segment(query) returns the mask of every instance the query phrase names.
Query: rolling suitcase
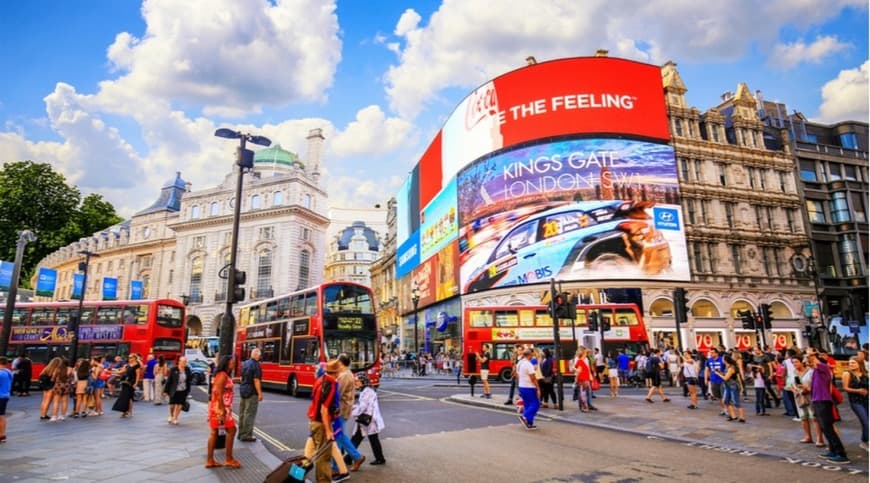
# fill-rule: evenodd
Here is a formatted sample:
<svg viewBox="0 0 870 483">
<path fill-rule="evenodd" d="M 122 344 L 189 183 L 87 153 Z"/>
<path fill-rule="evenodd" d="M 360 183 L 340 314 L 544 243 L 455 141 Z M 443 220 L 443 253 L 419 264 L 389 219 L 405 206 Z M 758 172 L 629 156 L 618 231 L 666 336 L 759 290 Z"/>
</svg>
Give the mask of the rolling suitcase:
<svg viewBox="0 0 870 483">
<path fill-rule="evenodd" d="M 306 477 L 309 471 L 314 468 L 314 461 L 325 452 L 331 451 L 332 441 L 317 450 L 310 460 L 303 455 L 297 455 L 286 459 L 265 478 L 264 483 L 303 483 L 307 481 Z"/>
</svg>

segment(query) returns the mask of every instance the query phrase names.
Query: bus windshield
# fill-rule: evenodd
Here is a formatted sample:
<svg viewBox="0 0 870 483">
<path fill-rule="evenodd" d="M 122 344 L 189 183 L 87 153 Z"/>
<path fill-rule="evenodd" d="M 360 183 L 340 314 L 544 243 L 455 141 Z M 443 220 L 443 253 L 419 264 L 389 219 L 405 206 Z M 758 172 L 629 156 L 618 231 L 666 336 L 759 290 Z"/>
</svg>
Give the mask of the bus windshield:
<svg viewBox="0 0 870 483">
<path fill-rule="evenodd" d="M 325 341 L 327 354 L 327 359 L 335 359 L 340 353 L 345 353 L 351 358 L 351 369 L 355 371 L 370 366 L 375 362 L 376 350 L 376 335 L 374 332 L 370 333 L 346 332 L 342 331 L 329 331 L 326 336 Z"/>
<path fill-rule="evenodd" d="M 323 302 L 324 312 L 342 313 L 373 314 L 372 302 L 369 289 L 353 285 L 331 285 L 324 288 L 323 293 Z"/>
</svg>

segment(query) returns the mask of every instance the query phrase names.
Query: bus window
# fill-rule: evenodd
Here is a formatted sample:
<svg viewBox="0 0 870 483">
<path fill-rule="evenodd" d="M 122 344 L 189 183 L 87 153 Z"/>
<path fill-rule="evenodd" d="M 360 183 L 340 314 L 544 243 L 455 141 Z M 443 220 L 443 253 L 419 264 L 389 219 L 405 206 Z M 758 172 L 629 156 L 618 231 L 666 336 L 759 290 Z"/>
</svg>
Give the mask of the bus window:
<svg viewBox="0 0 870 483">
<path fill-rule="evenodd" d="M 305 315 L 317 315 L 318 311 L 317 302 L 317 296 L 316 292 L 312 291 L 305 294 Z"/>
<path fill-rule="evenodd" d="M 266 303 L 266 320 L 271 322 L 278 319 L 278 301 L 271 301 Z"/>
<path fill-rule="evenodd" d="M 56 318 L 56 324 L 60 326 L 64 326 L 68 325 L 70 320 L 77 314 L 77 310 L 73 309 L 61 308 L 57 311 Z"/>
<path fill-rule="evenodd" d="M 152 349 L 155 351 L 181 352 L 182 348 L 182 342 L 178 339 L 162 338 L 158 338 L 154 340 Z"/>
<path fill-rule="evenodd" d="M 290 305 L 290 300 L 288 297 L 284 297 L 277 301 L 277 312 L 276 316 L 278 320 L 288 317 L 289 313 Z"/>
<path fill-rule="evenodd" d="M 95 307 L 82 307 L 82 314 L 81 319 L 79 325 L 93 325 L 95 316 Z"/>
<path fill-rule="evenodd" d="M 518 327 L 518 315 L 515 310 L 505 311 L 500 310 L 495 312 L 495 323 L 497 327 Z"/>
<path fill-rule="evenodd" d="M 54 308 L 48 308 L 46 309 L 34 309 L 31 315 L 31 321 L 30 325 L 53 325 L 54 319 Z"/>
<path fill-rule="evenodd" d="M 319 362 L 319 339 L 315 337 L 297 337 L 293 339 L 293 364 L 315 364 Z"/>
<path fill-rule="evenodd" d="M 493 312 L 489 310 L 472 310 L 468 312 L 469 322 L 470 327 L 493 327 Z"/>
<path fill-rule="evenodd" d="M 262 345 L 262 354 L 261 362 L 267 362 L 278 363 L 278 341 L 271 340 L 269 341 L 264 341 Z"/>
<path fill-rule="evenodd" d="M 369 314 L 373 313 L 371 295 L 367 289 L 353 285 L 332 285 L 324 288 L 323 303 L 325 312 L 358 313 Z"/>
<path fill-rule="evenodd" d="M 536 319 L 536 325 L 540 327 L 553 327 L 553 321 L 551 316 L 548 310 L 538 310 L 535 315 Z"/>
<path fill-rule="evenodd" d="M 168 305 L 158 305 L 157 310 L 157 323 L 162 326 L 175 328 L 176 327 L 181 327 L 183 323 L 182 318 L 182 308 Z"/>
<path fill-rule="evenodd" d="M 12 326 L 19 325 L 33 325 L 28 323 L 29 317 L 29 309 L 21 309 L 17 308 L 13 310 L 12 321 Z"/>
<path fill-rule="evenodd" d="M 521 309 L 518 311 L 519 317 L 519 325 L 522 327 L 530 327 L 534 326 L 536 312 L 533 310 L 525 309 Z"/>
<path fill-rule="evenodd" d="M 290 317 L 298 317 L 304 315 L 304 298 L 302 294 L 293 295 L 290 304 Z"/>
<path fill-rule="evenodd" d="M 122 316 L 122 311 L 121 307 L 100 307 L 97 311 L 97 324 L 104 325 L 117 325 L 121 324 Z"/>
<path fill-rule="evenodd" d="M 496 343 L 492 345 L 490 357 L 494 360 L 500 360 L 513 361 L 514 357 L 514 343 Z"/>
</svg>

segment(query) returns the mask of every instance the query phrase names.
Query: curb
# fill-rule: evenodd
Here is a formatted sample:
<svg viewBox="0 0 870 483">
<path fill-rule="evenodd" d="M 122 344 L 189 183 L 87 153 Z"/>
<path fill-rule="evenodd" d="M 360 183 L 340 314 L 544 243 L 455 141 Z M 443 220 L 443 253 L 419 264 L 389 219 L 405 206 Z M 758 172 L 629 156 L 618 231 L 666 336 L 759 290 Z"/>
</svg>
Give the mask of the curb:
<svg viewBox="0 0 870 483">
<path fill-rule="evenodd" d="M 868 469 L 848 465 L 844 466 L 839 466 L 832 464 L 826 465 L 826 460 L 818 459 L 814 461 L 792 458 L 786 455 L 745 448 L 739 446 L 729 447 L 724 447 L 720 445 L 697 440 L 666 435 L 661 435 L 622 427 L 572 419 L 558 414 L 553 415 L 548 413 L 543 415 L 539 413 L 539 417 L 546 418 L 558 422 L 619 432 L 643 437 L 647 439 L 674 442 L 688 446 L 735 454 L 743 456 L 756 456 L 788 463 L 819 467 L 831 471 L 842 471 L 847 474 L 857 475 L 861 474 L 868 475 Z M 454 403 L 500 411 L 505 413 L 516 414 L 515 406 L 494 405 L 480 401 L 466 399 L 462 397 L 448 396 L 445 400 Z"/>
</svg>

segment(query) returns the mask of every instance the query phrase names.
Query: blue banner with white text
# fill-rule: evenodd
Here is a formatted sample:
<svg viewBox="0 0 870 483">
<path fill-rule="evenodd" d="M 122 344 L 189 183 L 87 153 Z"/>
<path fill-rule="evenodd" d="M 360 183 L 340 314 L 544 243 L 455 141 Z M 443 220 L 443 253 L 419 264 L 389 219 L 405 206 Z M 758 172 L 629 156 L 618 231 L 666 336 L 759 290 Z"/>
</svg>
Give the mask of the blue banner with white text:
<svg viewBox="0 0 870 483">
<path fill-rule="evenodd" d="M 0 261 L 0 289 L 8 291 L 11 285 L 12 274 L 14 269 L 14 264 L 10 262 L 4 261 Z"/>
<path fill-rule="evenodd" d="M 36 291 L 36 296 L 53 297 L 56 286 L 57 278 L 57 270 L 46 268 L 40 268 L 38 272 Z"/>
<path fill-rule="evenodd" d="M 142 299 L 143 295 L 143 281 L 139 280 L 132 280 L 130 290 L 130 300 L 138 300 Z"/>
<path fill-rule="evenodd" d="M 84 291 L 83 288 L 84 278 L 84 274 L 80 273 L 73 273 L 73 288 L 71 296 L 72 299 L 83 299 L 82 295 Z"/>
<path fill-rule="evenodd" d="M 103 277 L 102 296 L 102 300 L 117 300 L 117 286 L 118 282 L 117 278 L 111 277 Z"/>
</svg>

